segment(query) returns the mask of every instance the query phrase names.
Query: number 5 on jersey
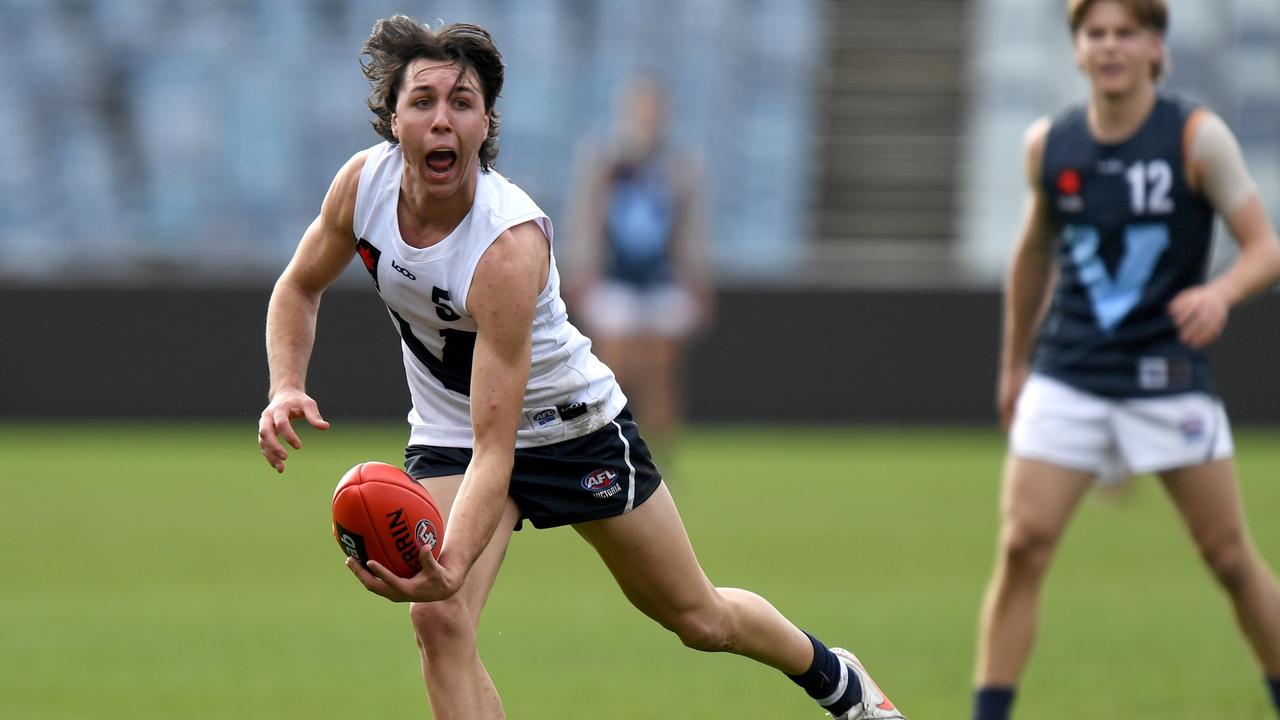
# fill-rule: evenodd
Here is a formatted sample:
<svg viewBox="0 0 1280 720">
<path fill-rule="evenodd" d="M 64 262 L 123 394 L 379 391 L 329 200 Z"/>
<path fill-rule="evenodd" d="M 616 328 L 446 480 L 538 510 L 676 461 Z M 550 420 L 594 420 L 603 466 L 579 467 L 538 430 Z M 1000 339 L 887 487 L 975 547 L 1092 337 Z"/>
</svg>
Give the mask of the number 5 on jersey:
<svg viewBox="0 0 1280 720">
<path fill-rule="evenodd" d="M 450 293 L 446 290 L 433 285 L 431 299 L 436 308 L 437 316 L 443 321 L 448 322 L 452 322 L 460 319 L 460 315 L 452 308 Z"/>
</svg>

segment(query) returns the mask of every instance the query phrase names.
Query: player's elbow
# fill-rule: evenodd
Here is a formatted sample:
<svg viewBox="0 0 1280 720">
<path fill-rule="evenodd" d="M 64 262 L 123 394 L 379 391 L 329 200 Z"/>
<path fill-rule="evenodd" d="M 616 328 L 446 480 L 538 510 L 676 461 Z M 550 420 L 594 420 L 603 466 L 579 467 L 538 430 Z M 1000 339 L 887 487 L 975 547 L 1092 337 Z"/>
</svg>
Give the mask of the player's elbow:
<svg viewBox="0 0 1280 720">
<path fill-rule="evenodd" d="M 275 283 L 270 301 L 271 305 L 287 304 L 312 308 L 318 308 L 323 289 L 310 283 L 304 282 L 299 278 L 298 274 L 287 269 Z"/>
<path fill-rule="evenodd" d="M 1263 245 L 1266 249 L 1264 264 L 1267 272 L 1266 276 L 1268 285 L 1273 285 L 1280 281 L 1280 238 L 1277 238 L 1276 234 L 1272 233 L 1268 241 Z"/>
</svg>

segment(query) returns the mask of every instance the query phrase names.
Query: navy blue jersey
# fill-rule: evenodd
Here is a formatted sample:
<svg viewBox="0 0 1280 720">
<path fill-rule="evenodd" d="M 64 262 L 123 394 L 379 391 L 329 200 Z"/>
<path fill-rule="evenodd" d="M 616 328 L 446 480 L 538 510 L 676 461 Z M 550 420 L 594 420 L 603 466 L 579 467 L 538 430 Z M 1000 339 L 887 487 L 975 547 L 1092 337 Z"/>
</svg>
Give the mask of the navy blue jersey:
<svg viewBox="0 0 1280 720">
<path fill-rule="evenodd" d="M 605 220 L 606 260 L 605 274 L 612 279 L 641 288 L 673 282 L 675 275 L 672 248 L 679 212 L 671 163 L 665 155 L 659 154 L 639 164 L 616 164 L 607 177 Z"/>
<path fill-rule="evenodd" d="M 1041 180 L 1058 245 L 1059 276 L 1052 304 L 1040 331 L 1032 368 L 1083 390 L 1108 397 L 1149 397 L 1192 391 L 1213 392 L 1206 355 L 1181 343 L 1167 308 L 1179 291 L 1205 281 L 1212 235 L 1214 211 L 1207 199 L 1189 186 L 1185 172 L 1184 129 L 1195 106 L 1175 98 L 1160 96 L 1148 118 L 1134 135 L 1119 144 L 1102 144 L 1091 137 L 1084 106 L 1072 108 L 1053 120 L 1044 150 Z"/>
</svg>

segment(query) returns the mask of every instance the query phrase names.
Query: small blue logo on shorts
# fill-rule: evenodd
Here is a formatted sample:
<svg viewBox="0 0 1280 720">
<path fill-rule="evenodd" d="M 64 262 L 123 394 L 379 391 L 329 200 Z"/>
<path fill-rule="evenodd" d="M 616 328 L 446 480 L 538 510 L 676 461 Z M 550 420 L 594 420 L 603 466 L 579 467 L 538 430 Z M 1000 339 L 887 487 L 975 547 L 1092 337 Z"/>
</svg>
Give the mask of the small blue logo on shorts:
<svg viewBox="0 0 1280 720">
<path fill-rule="evenodd" d="M 583 488 L 592 493 L 596 498 L 604 499 L 612 496 L 620 491 L 622 487 L 618 480 L 619 474 L 616 470 L 609 468 L 602 468 L 593 471 L 584 476 L 580 483 Z"/>
<path fill-rule="evenodd" d="M 1204 432 L 1204 422 L 1198 417 L 1192 417 L 1182 422 L 1180 428 L 1186 442 L 1191 443 L 1202 439 Z"/>
<path fill-rule="evenodd" d="M 543 427 L 552 423 L 557 419 L 556 412 L 554 409 L 546 408 L 533 413 L 531 417 L 532 424 L 538 427 Z"/>
</svg>

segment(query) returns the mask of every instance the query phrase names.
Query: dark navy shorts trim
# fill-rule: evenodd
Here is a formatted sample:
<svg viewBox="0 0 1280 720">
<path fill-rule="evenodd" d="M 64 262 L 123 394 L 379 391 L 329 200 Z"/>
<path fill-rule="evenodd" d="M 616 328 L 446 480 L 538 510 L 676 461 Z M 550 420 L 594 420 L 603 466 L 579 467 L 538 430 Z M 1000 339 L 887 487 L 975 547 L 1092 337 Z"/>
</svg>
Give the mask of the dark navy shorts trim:
<svg viewBox="0 0 1280 720">
<path fill-rule="evenodd" d="M 617 516 L 639 506 L 656 491 L 662 479 L 628 409 L 624 408 L 616 418 L 597 431 L 584 436 L 544 446 L 516 449 L 509 493 L 519 509 L 522 520 L 527 519 L 537 528 L 549 528 Z M 464 474 L 472 457 L 472 449 L 410 444 L 405 451 L 407 473 L 416 479 Z"/>
</svg>

